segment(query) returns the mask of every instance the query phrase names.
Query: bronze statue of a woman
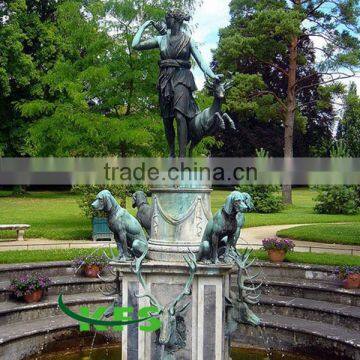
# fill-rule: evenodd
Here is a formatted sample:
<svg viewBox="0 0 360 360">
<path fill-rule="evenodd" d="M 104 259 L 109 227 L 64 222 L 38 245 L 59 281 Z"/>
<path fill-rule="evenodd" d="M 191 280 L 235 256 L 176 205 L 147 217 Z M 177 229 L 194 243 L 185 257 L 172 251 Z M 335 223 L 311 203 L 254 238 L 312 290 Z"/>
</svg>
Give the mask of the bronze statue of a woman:
<svg viewBox="0 0 360 360">
<path fill-rule="evenodd" d="M 183 159 L 186 155 L 186 149 L 189 139 L 188 128 L 189 122 L 200 112 L 193 97 L 193 93 L 196 89 L 195 81 L 191 70 L 191 54 L 206 76 L 215 81 L 220 81 L 222 75 L 216 75 L 206 63 L 195 43 L 187 33 L 183 31 L 183 21 L 189 21 L 190 17 L 179 10 L 170 10 L 166 16 L 166 21 L 167 31 L 160 29 L 158 25 L 151 20 L 144 23 L 138 31 L 133 40 L 132 47 L 137 50 L 145 50 L 159 48 L 161 59 L 159 62 L 160 71 L 158 85 L 161 113 L 163 119 L 167 141 L 170 149 L 170 157 L 175 157 L 175 140 L 174 119 L 176 117 L 179 148 L 179 157 Z M 142 36 L 146 28 L 152 25 L 162 34 L 148 40 L 141 41 Z"/>
</svg>

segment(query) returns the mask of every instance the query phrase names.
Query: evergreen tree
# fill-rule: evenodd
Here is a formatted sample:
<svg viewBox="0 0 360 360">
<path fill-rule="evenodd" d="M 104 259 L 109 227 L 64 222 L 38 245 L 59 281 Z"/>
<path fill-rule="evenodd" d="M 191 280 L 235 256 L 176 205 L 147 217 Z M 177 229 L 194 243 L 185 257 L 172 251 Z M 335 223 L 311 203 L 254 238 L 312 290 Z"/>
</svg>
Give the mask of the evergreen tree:
<svg viewBox="0 0 360 360">
<path fill-rule="evenodd" d="M 333 137 L 332 132 L 334 126 L 335 118 L 331 104 L 325 104 L 321 107 L 315 105 L 321 96 L 318 84 L 320 76 L 317 72 L 314 65 L 315 57 L 315 51 L 312 43 L 308 37 L 304 37 L 299 45 L 306 60 L 299 68 L 298 73 L 309 77 L 306 82 L 310 86 L 298 93 L 298 101 L 302 116 L 297 116 L 294 128 L 294 155 L 298 157 L 312 156 L 315 151 L 319 151 L 324 145 L 330 143 Z M 283 116 L 281 110 L 269 112 L 273 103 L 269 105 L 263 104 L 264 108 L 251 112 L 238 110 L 234 111 L 234 105 L 229 106 L 237 128 L 236 132 L 227 131 L 217 136 L 224 144 L 221 148 L 212 148 L 212 155 L 217 156 L 254 156 L 257 149 L 262 147 L 268 150 L 271 156 L 279 157 L 283 156 L 284 139 Z M 260 74 L 267 88 L 278 96 L 282 96 L 286 93 L 287 82 L 278 69 L 274 68 L 270 71 L 268 66 L 254 60 L 238 61 L 235 68 L 231 61 L 226 61 L 220 56 L 221 71 L 226 71 L 227 68 L 235 72 L 252 75 Z M 279 56 L 277 60 L 278 66 L 286 67 L 286 59 Z M 243 138 L 241 142 L 237 141 L 239 137 Z"/>
<path fill-rule="evenodd" d="M 357 94 L 357 88 L 355 83 L 351 83 L 347 94 L 345 97 L 345 109 L 343 117 L 339 124 L 337 136 L 338 138 L 343 140 L 349 152 L 351 157 L 360 157 L 360 98 Z"/>
<path fill-rule="evenodd" d="M 322 89 L 323 98 L 327 100 L 327 106 L 333 92 L 343 90 L 338 84 L 339 80 L 353 76 L 360 65 L 360 49 L 358 37 L 359 31 L 358 25 L 359 7 L 359 0 L 289 0 L 261 0 L 257 1 L 243 0 L 232 0 L 230 4 L 231 14 L 231 25 L 221 32 L 221 40 L 216 55 L 220 63 L 232 64 L 235 69 L 244 62 L 260 62 L 270 73 L 277 71 L 279 75 L 286 83 L 286 90 L 278 93 L 268 86 L 260 74 L 237 74 L 234 88 L 228 105 L 237 112 L 256 113 L 257 118 L 281 119 L 284 130 L 284 157 L 293 158 L 295 118 L 299 124 L 303 122 L 302 106 L 299 101 L 299 94 L 308 89 L 312 90 L 321 85 L 327 87 Z M 315 50 L 321 53 L 317 66 L 318 80 L 309 85 L 308 81 L 315 75 L 302 73 L 300 69 L 307 60 L 300 46 L 303 38 L 310 37 L 321 40 L 324 46 L 315 46 Z M 291 186 L 283 186 L 283 199 L 285 203 L 292 203 Z M 285 65 L 278 65 L 279 58 L 283 61 Z"/>
</svg>

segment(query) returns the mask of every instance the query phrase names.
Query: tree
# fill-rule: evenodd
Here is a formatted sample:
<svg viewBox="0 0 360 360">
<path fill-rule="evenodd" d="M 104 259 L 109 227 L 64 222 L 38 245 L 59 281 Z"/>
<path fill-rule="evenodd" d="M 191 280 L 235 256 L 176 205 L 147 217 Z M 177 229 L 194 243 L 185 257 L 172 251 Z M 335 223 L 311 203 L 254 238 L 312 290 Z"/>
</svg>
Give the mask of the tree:
<svg viewBox="0 0 360 360">
<path fill-rule="evenodd" d="M 283 155 L 284 140 L 283 129 L 283 111 L 272 102 L 253 103 L 254 111 L 249 112 L 245 106 L 249 105 L 249 101 L 242 102 L 235 92 L 235 96 L 230 95 L 228 103 L 228 109 L 236 123 L 237 131 L 226 131 L 216 137 L 225 143 L 220 149 L 212 149 L 213 156 L 242 156 L 247 157 L 255 155 L 256 149 L 263 147 L 269 152 L 271 156 L 279 157 Z M 331 104 L 325 104 L 321 107 L 315 105 L 321 96 L 318 85 L 320 76 L 316 71 L 314 64 L 315 52 L 312 43 L 308 37 L 304 37 L 299 45 L 306 61 L 299 67 L 298 72 L 308 77 L 305 84 L 314 86 L 310 86 L 299 92 L 298 101 L 302 116 L 297 116 L 294 128 L 294 155 L 300 157 L 312 156 L 314 152 L 319 151 L 323 145 L 332 141 L 332 135 L 335 119 Z M 227 69 L 233 72 L 251 75 L 260 74 L 267 89 L 281 97 L 287 92 L 287 81 L 279 70 L 275 67 L 269 71 L 269 67 L 255 60 L 235 61 L 232 57 L 224 56 L 217 51 L 214 56 L 218 59 L 219 71 L 225 73 Z M 279 56 L 276 60 L 279 67 L 286 67 L 286 58 Z M 237 141 L 239 137 L 243 138 L 241 142 Z"/>
<path fill-rule="evenodd" d="M 355 157 L 360 157 L 360 99 L 357 93 L 357 88 L 355 83 L 351 83 L 347 94 L 345 98 L 345 109 L 343 117 L 339 124 L 338 132 L 337 135 L 338 139 L 343 140 L 345 145 L 349 151 L 350 156 Z"/>
<path fill-rule="evenodd" d="M 0 7 L 3 24 L 1 28 L 0 60 L 1 116 L 6 119 L 1 125 L 4 136 L 2 153 L 9 155 L 58 156 L 139 155 L 148 156 L 165 154 L 165 141 L 159 141 L 162 126 L 160 118 L 154 115 L 157 111 L 157 94 L 156 87 L 158 54 L 154 52 L 133 53 L 129 45 L 136 27 L 146 18 L 161 20 L 169 4 L 190 7 L 194 0 L 135 0 L 114 1 L 88 0 L 45 0 L 40 2 L 36 0 L 13 0 L 5 7 Z M 14 132 L 18 140 L 14 141 Z"/>
<path fill-rule="evenodd" d="M 237 75 L 237 88 L 233 89 L 233 95 L 243 100 L 239 106 L 243 110 L 260 112 L 266 104 L 268 110 L 270 104 L 273 111 L 267 114 L 268 118 L 281 114 L 284 131 L 284 157 L 293 158 L 294 132 L 295 120 L 302 117 L 302 109 L 299 105 L 299 94 L 306 89 L 312 89 L 321 85 L 327 87 L 322 91 L 327 100 L 331 100 L 330 92 L 339 91 L 343 88 L 337 84 L 340 80 L 353 76 L 360 65 L 360 49 L 358 37 L 359 31 L 357 21 L 359 14 L 359 2 L 355 0 L 261 0 L 257 1 L 243 0 L 233 0 L 230 5 L 231 15 L 231 25 L 222 31 L 221 38 L 217 55 L 226 58 L 231 58 L 234 64 L 244 61 L 257 61 L 267 68 L 269 72 L 277 70 L 286 82 L 286 91 L 280 95 L 269 89 L 258 74 Z M 315 50 L 321 53 L 317 65 L 318 81 L 311 84 L 305 84 L 314 74 L 304 75 L 298 70 L 306 60 L 299 46 L 305 37 L 322 40 L 323 46 L 316 43 Z M 291 186 L 283 186 L 283 199 L 285 203 L 292 203 Z M 279 56 L 285 60 L 285 66 L 278 66 Z"/>
<path fill-rule="evenodd" d="M 56 7 L 63 1 L 49 0 L 40 1 L 30 0 L 14 0 L 0 3 L 0 134 L 0 154 L 10 156 L 19 155 L 23 152 L 22 146 L 29 120 L 21 118 L 19 111 L 13 105 L 24 99 L 38 98 L 44 95 L 40 82 L 41 76 L 53 66 L 59 55 L 59 45 L 61 40 L 55 34 L 54 20 Z"/>
</svg>

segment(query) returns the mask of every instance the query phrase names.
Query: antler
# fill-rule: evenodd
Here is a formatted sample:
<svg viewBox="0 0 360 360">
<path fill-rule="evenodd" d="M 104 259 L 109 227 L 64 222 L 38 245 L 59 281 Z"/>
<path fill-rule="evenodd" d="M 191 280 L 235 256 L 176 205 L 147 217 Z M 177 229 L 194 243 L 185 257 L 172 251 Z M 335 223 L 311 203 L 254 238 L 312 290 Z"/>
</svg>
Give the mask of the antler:
<svg viewBox="0 0 360 360">
<path fill-rule="evenodd" d="M 262 287 L 262 282 L 257 286 L 245 286 L 244 284 L 246 280 L 252 280 L 259 276 L 261 272 L 253 276 L 248 276 L 248 268 L 254 263 L 255 259 L 249 262 L 249 259 L 251 255 L 253 250 L 247 248 L 241 256 L 237 251 L 233 249 L 229 255 L 235 262 L 238 267 L 238 271 L 237 282 L 239 293 L 239 298 L 246 303 L 251 304 L 258 304 L 261 294 L 255 292 Z M 251 292 L 250 294 L 247 292 Z"/>
<path fill-rule="evenodd" d="M 149 298 L 151 305 L 157 307 L 161 312 L 164 308 L 150 291 L 147 285 L 146 284 L 145 280 L 142 275 L 141 270 L 141 265 L 137 264 L 134 268 L 133 266 L 133 271 L 138 279 L 144 291 L 143 295 L 137 294 L 134 295 L 138 298 L 142 298 L 146 297 Z"/>
<path fill-rule="evenodd" d="M 177 296 L 177 297 L 172 303 L 169 308 L 171 313 L 173 314 L 175 313 L 176 305 L 186 296 L 191 295 L 191 288 L 194 277 L 195 274 L 197 269 L 196 258 L 195 254 L 189 249 L 189 253 L 191 253 L 187 256 L 184 256 L 184 260 L 185 260 L 189 268 L 189 272 L 190 274 L 188 279 L 181 294 Z M 185 308 L 189 305 L 187 304 L 184 308 Z"/>
</svg>

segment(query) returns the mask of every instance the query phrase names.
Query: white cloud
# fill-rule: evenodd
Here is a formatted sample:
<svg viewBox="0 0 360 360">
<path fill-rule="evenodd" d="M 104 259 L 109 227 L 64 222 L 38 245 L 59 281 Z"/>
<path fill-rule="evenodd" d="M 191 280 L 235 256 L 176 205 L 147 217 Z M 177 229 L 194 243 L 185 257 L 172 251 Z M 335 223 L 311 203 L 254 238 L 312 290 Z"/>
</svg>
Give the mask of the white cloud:
<svg viewBox="0 0 360 360">
<path fill-rule="evenodd" d="M 211 50 L 216 49 L 219 40 L 218 33 L 220 28 L 226 27 L 229 23 L 230 18 L 229 11 L 229 6 L 230 0 L 203 0 L 200 6 L 195 11 L 191 24 L 193 31 L 193 39 L 198 42 L 200 51 L 208 63 L 210 63 L 212 59 L 212 54 Z M 200 69 L 197 66 L 194 70 L 195 79 L 199 88 L 203 87 L 204 77 Z"/>
</svg>

